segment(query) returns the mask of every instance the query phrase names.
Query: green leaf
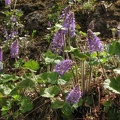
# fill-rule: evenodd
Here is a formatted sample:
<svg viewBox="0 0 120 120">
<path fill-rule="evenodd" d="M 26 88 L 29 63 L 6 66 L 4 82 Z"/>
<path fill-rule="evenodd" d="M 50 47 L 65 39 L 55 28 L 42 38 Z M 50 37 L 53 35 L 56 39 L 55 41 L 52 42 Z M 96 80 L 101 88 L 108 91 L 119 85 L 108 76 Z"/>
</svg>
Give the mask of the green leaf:
<svg viewBox="0 0 120 120">
<path fill-rule="evenodd" d="M 41 96 L 49 98 L 53 97 L 59 93 L 59 87 L 55 85 L 53 86 L 51 86 L 47 88 L 45 88 L 40 91 Z"/>
<path fill-rule="evenodd" d="M 103 104 L 105 108 L 104 111 L 107 112 L 108 112 L 108 111 L 112 104 L 111 101 L 105 101 Z"/>
<path fill-rule="evenodd" d="M 10 95 L 11 89 L 9 86 L 2 84 L 0 86 L 1 90 L 2 89 L 4 90 L 0 92 L 4 92 L 2 94 L 6 95 L 6 97 L 9 93 Z"/>
<path fill-rule="evenodd" d="M 56 64 L 60 62 L 63 58 L 60 56 L 55 55 L 55 54 L 50 51 L 48 51 L 44 54 L 43 55 L 44 59 L 46 64 L 48 64 L 52 63 L 53 65 L 53 63 Z"/>
<path fill-rule="evenodd" d="M 10 109 L 10 107 L 8 106 L 3 106 L 1 110 L 2 111 L 2 115 L 8 114 L 7 113 Z"/>
<path fill-rule="evenodd" d="M 79 102 L 76 103 L 71 106 L 74 107 L 76 109 L 83 104 L 83 99 L 80 99 Z"/>
<path fill-rule="evenodd" d="M 21 104 L 20 109 L 22 113 L 24 113 L 33 109 L 33 105 L 29 98 L 27 97 L 23 97 L 21 100 Z"/>
<path fill-rule="evenodd" d="M 67 48 L 63 51 L 66 52 L 73 52 L 78 49 L 76 48 L 75 48 L 71 46 L 69 47 L 65 47 Z"/>
<path fill-rule="evenodd" d="M 29 87 L 31 87 L 31 88 L 35 86 L 35 84 L 32 80 L 28 79 L 21 81 L 18 85 L 19 88 L 25 88 L 25 89 Z"/>
<path fill-rule="evenodd" d="M 1 108 L 7 104 L 7 98 L 3 97 L 1 98 L 0 99 L 0 106 Z"/>
<path fill-rule="evenodd" d="M 66 102 L 62 108 L 62 112 L 66 117 L 70 117 L 72 114 L 74 110 L 74 108 L 72 107 L 67 103 Z"/>
<path fill-rule="evenodd" d="M 58 80 L 58 84 L 64 85 L 65 84 L 69 82 L 72 78 L 72 73 L 70 72 L 68 73 L 63 74 L 65 75 L 60 76 L 60 78 Z"/>
<path fill-rule="evenodd" d="M 18 94 L 11 96 L 15 99 L 13 100 L 20 100 L 20 95 L 16 95 Z"/>
<path fill-rule="evenodd" d="M 52 72 L 48 73 L 48 75 L 47 82 L 52 84 L 56 84 L 58 79 L 58 73 L 54 72 Z"/>
<path fill-rule="evenodd" d="M 54 26 L 58 29 L 61 29 L 63 26 L 61 24 L 57 24 Z"/>
<path fill-rule="evenodd" d="M 19 68 L 20 67 L 24 64 L 24 60 L 22 59 L 17 60 L 14 64 L 15 68 Z"/>
<path fill-rule="evenodd" d="M 113 55 L 118 54 L 120 54 L 120 42 L 116 41 L 118 42 L 115 41 L 111 43 L 108 48 L 108 52 Z"/>
<path fill-rule="evenodd" d="M 38 62 L 34 61 L 35 60 L 31 60 L 26 62 L 25 63 L 23 66 L 24 68 L 29 69 L 33 71 L 37 71 L 39 69 L 39 65 Z"/>
<path fill-rule="evenodd" d="M 79 32 L 79 33 L 84 36 L 87 37 L 87 33 L 86 33 L 82 31 Z"/>
<path fill-rule="evenodd" d="M 88 57 L 86 54 L 82 53 L 80 53 L 80 52 L 77 48 L 75 51 L 74 49 L 73 55 L 78 58 L 82 60 L 86 60 Z"/>
<path fill-rule="evenodd" d="M 42 80 L 48 83 L 55 84 L 57 84 L 58 78 L 58 73 L 56 72 L 48 72 L 46 73 L 42 73 L 40 77 L 41 77 Z"/>
<path fill-rule="evenodd" d="M 52 102 L 51 107 L 54 109 L 58 109 L 63 107 L 64 103 L 64 101 L 56 100 Z"/>
<path fill-rule="evenodd" d="M 0 81 L 0 83 L 5 83 L 11 81 L 16 81 L 19 77 L 15 75 L 3 74 L 1 74 Z"/>
<path fill-rule="evenodd" d="M 116 78 L 106 79 L 104 82 L 104 88 L 108 89 L 118 94 L 120 94 L 120 76 L 119 76 L 115 79 Z"/>
</svg>

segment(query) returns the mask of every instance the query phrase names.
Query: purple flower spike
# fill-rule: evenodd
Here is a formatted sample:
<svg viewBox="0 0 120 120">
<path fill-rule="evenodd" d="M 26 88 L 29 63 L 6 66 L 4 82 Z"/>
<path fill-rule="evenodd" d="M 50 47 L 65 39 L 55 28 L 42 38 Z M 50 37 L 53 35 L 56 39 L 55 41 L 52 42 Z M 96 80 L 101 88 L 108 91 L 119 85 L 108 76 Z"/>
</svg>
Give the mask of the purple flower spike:
<svg viewBox="0 0 120 120">
<path fill-rule="evenodd" d="M 51 48 L 52 52 L 56 54 L 60 54 L 62 51 L 62 49 L 64 45 L 64 33 L 63 35 L 62 30 L 58 30 L 55 35 L 52 43 L 51 44 Z"/>
<path fill-rule="evenodd" d="M 18 43 L 18 41 L 16 40 L 12 43 L 11 48 L 11 52 L 10 50 L 11 58 L 16 58 L 18 55 L 19 48 Z"/>
<path fill-rule="evenodd" d="M 58 72 L 61 76 L 62 75 L 66 72 L 71 69 L 72 65 L 73 64 L 71 60 L 67 59 L 65 60 L 63 60 L 55 66 L 54 71 L 54 72 Z"/>
<path fill-rule="evenodd" d="M 103 47 L 102 43 L 98 37 L 89 29 L 87 32 L 88 33 L 88 37 L 89 49 L 90 51 L 89 52 L 91 53 L 99 51 L 103 51 Z"/>
<path fill-rule="evenodd" d="M 1 46 L 0 48 L 0 62 L 2 62 L 3 58 L 3 54 Z"/>
<path fill-rule="evenodd" d="M 62 14 L 61 14 L 60 18 L 65 19 L 65 17 L 70 11 L 70 6 L 68 6 L 62 10 Z"/>
<path fill-rule="evenodd" d="M 11 0 L 5 0 L 5 5 L 10 5 L 11 4 Z"/>
<path fill-rule="evenodd" d="M 81 97 L 81 91 L 79 85 L 76 85 L 74 89 L 70 92 L 66 98 L 66 102 L 74 104 L 78 102 Z"/>
<path fill-rule="evenodd" d="M 75 21 L 74 12 L 69 12 L 66 16 L 65 21 L 64 19 L 63 28 L 66 30 L 63 30 L 63 32 L 64 34 L 69 33 L 70 37 L 73 37 L 75 34 Z"/>
</svg>

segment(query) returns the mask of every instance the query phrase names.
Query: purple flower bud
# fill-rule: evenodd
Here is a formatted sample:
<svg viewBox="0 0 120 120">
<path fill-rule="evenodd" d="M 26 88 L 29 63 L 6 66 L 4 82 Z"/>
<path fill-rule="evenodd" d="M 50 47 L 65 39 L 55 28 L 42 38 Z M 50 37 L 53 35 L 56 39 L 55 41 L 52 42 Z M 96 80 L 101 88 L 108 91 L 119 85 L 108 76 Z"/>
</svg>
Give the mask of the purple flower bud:
<svg viewBox="0 0 120 120">
<path fill-rule="evenodd" d="M 118 37 L 119 39 L 120 37 L 120 22 L 117 27 Z"/>
<path fill-rule="evenodd" d="M 50 26 L 51 28 L 51 22 L 49 20 L 47 24 L 49 28 Z"/>
<path fill-rule="evenodd" d="M 9 34 L 8 33 L 6 29 L 5 28 L 4 33 L 5 36 Z"/>
<path fill-rule="evenodd" d="M 94 28 L 94 20 L 90 22 L 88 26 L 88 29 L 91 29 L 93 32 Z"/>
<path fill-rule="evenodd" d="M 12 15 L 11 20 L 11 22 L 16 22 L 16 16 L 14 15 Z"/>
<path fill-rule="evenodd" d="M 70 92 L 66 98 L 66 102 L 71 103 L 73 104 L 78 102 L 81 97 L 81 91 L 79 85 L 76 85 L 74 89 Z"/>
<path fill-rule="evenodd" d="M 91 53 L 99 51 L 103 51 L 103 47 L 102 43 L 98 37 L 89 29 L 87 32 L 88 33 L 88 37 L 89 49 L 90 51 L 89 52 Z"/>
<path fill-rule="evenodd" d="M 1 46 L 0 48 L 0 62 L 2 62 L 3 58 L 3 54 Z"/>
<path fill-rule="evenodd" d="M 55 34 L 53 41 L 51 44 L 51 48 L 52 52 L 56 54 L 60 54 L 62 51 L 62 49 L 64 45 L 64 33 L 63 35 L 62 30 L 58 30 Z"/>
<path fill-rule="evenodd" d="M 73 37 L 75 34 L 75 21 L 74 12 L 69 12 L 66 16 L 66 17 L 63 24 L 63 28 L 65 28 L 65 30 L 63 30 L 63 32 L 64 34 L 69 33 L 70 37 Z"/>
<path fill-rule="evenodd" d="M 19 48 L 18 43 L 18 41 L 16 40 L 12 43 L 11 48 L 11 52 L 10 50 L 11 58 L 16 58 L 18 55 Z"/>
<path fill-rule="evenodd" d="M 11 4 L 11 0 L 5 0 L 5 5 L 10 5 Z"/>
<path fill-rule="evenodd" d="M 73 64 L 71 60 L 67 59 L 65 60 L 63 60 L 55 66 L 54 71 L 54 72 L 58 72 L 61 76 L 62 75 L 66 72 L 71 69 L 72 65 Z"/>
</svg>

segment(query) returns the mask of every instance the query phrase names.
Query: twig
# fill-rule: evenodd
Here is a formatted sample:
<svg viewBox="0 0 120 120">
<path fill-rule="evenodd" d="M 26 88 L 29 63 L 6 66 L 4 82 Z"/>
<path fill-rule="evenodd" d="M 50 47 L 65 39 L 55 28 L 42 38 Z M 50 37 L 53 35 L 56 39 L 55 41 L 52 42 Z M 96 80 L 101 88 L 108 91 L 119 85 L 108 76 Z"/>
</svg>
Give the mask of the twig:
<svg viewBox="0 0 120 120">
<path fill-rule="evenodd" d="M 37 107 L 26 115 L 24 118 L 25 118 L 29 115 L 35 111 L 39 108 L 46 104 L 47 103 L 51 102 L 49 101 L 51 100 L 48 101 Z"/>
<path fill-rule="evenodd" d="M 85 93 L 85 63 L 86 62 L 82 61 L 82 72 L 81 70 L 82 74 L 82 87 L 83 97 Z"/>
</svg>

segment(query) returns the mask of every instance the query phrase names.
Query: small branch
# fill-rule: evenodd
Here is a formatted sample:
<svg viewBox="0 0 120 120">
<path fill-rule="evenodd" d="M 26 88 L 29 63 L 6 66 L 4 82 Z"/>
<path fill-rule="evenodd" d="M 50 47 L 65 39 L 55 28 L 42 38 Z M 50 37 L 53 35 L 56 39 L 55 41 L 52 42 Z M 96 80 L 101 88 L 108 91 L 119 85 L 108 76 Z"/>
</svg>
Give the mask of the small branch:
<svg viewBox="0 0 120 120">
<path fill-rule="evenodd" d="M 32 113 L 44 105 L 50 102 L 50 100 L 37 107 L 27 114 L 24 118 L 25 118 Z"/>
</svg>

